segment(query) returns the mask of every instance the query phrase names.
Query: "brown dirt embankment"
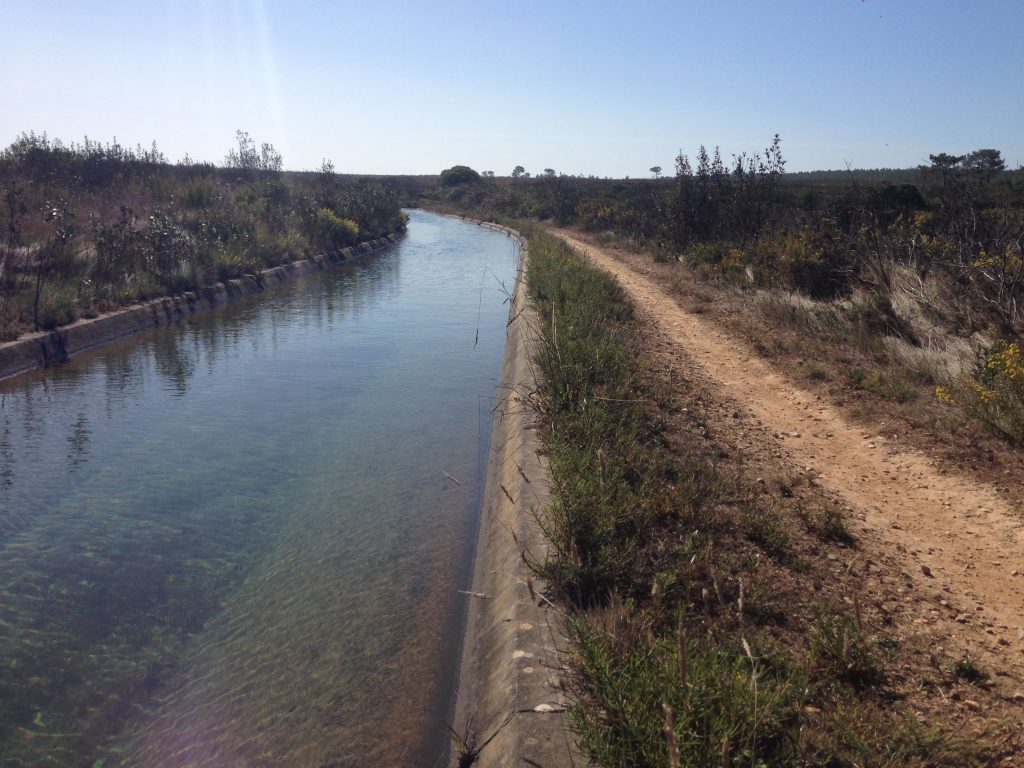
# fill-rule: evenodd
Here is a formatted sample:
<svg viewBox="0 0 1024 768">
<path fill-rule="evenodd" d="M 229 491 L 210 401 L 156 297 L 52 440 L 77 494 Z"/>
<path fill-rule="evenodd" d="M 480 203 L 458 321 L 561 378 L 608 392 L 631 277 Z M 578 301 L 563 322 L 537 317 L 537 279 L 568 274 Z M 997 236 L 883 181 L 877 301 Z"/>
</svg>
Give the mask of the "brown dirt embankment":
<svg viewBox="0 0 1024 768">
<path fill-rule="evenodd" d="M 11 342 L 0 344 L 0 380 L 40 367 L 45 367 L 63 361 L 76 354 L 126 336 L 154 327 L 168 324 L 245 296 L 261 292 L 266 288 L 370 253 L 397 241 L 401 235 L 393 234 L 327 255 L 320 255 L 263 270 L 257 273 L 203 287 L 177 296 L 163 297 L 88 319 L 84 319 L 53 330 L 30 334 Z"/>
<path fill-rule="evenodd" d="M 549 474 L 530 401 L 537 386 L 531 360 L 537 320 L 527 300 L 523 269 L 528 256 L 525 244 L 510 309 L 506 342 L 498 386 L 479 531 L 458 688 L 453 729 L 479 755 L 473 765 L 482 767 L 542 765 L 548 768 L 575 765 L 571 737 L 568 728 L 560 658 L 562 651 L 561 614 L 542 595 L 543 585 L 535 582 L 522 554 L 543 558 L 546 545 L 533 515 L 549 498 Z M 489 224 L 481 224 L 518 238 L 515 231 Z M 450 763 L 458 766 L 459 755 L 456 744 Z"/>
</svg>

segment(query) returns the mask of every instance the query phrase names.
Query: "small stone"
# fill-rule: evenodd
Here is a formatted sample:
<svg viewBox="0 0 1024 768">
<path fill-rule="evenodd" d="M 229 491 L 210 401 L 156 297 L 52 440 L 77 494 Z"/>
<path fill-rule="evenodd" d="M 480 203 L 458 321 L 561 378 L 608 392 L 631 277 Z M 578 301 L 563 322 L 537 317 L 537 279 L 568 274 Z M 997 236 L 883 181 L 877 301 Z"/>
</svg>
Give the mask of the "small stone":
<svg viewBox="0 0 1024 768">
<path fill-rule="evenodd" d="M 967 614 L 961 613 L 956 616 L 955 621 L 959 623 L 967 623 L 968 619 Z"/>
<path fill-rule="evenodd" d="M 929 566 L 925 565 L 922 565 L 921 568 L 922 573 L 927 577 L 932 578 L 932 572 Z"/>
<path fill-rule="evenodd" d="M 981 709 L 980 704 L 974 700 L 964 699 L 964 704 L 969 708 L 976 711 Z"/>
</svg>

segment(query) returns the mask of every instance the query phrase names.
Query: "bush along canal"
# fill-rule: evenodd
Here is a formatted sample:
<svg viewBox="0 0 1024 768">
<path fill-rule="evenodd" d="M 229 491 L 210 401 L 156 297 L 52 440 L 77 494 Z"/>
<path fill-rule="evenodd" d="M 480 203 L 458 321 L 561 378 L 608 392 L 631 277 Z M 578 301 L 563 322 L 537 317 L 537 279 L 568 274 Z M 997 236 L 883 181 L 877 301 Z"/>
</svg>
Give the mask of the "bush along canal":
<svg viewBox="0 0 1024 768">
<path fill-rule="evenodd" d="M 413 210 L 406 238 L 365 260 L 320 272 L 227 306 L 81 354 L 57 368 L 32 372 L 0 384 L 0 766 L 285 766 L 432 765 L 444 749 L 465 597 L 480 500 L 494 396 L 519 248 L 506 234 Z"/>
</svg>

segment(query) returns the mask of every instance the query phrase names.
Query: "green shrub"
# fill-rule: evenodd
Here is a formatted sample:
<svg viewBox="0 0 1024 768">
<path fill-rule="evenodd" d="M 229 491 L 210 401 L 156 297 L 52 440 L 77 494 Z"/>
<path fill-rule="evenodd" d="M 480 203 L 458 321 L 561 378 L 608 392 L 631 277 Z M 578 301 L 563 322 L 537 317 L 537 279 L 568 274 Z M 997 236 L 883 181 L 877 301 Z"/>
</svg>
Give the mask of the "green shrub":
<svg viewBox="0 0 1024 768">
<path fill-rule="evenodd" d="M 455 165 L 441 172 L 440 177 L 440 185 L 446 187 L 450 187 L 473 183 L 480 180 L 480 174 L 468 166 L 462 165 Z"/>
<path fill-rule="evenodd" d="M 197 248 L 195 240 L 182 226 L 180 221 L 170 213 L 162 212 L 158 210 L 149 219 L 149 226 L 140 233 L 140 250 L 147 270 L 152 273 L 158 283 L 166 286 L 168 290 L 175 291 L 193 287 L 193 266 Z"/>
<path fill-rule="evenodd" d="M 316 211 L 308 228 L 307 233 L 310 243 L 314 248 L 327 252 L 334 252 L 346 247 L 359 243 L 359 226 L 354 220 L 343 218 L 330 209 L 321 208 Z"/>
<path fill-rule="evenodd" d="M 762 277 L 780 275 L 787 285 L 810 297 L 818 299 L 828 299 L 843 295 L 849 292 L 855 271 L 855 254 L 845 248 L 832 236 L 825 226 L 818 229 L 806 228 L 760 241 L 754 251 L 754 260 Z"/>
<path fill-rule="evenodd" d="M 193 209 L 204 209 L 210 207 L 213 203 L 216 197 L 216 188 L 212 180 L 208 179 L 201 179 L 188 185 L 182 195 L 181 199 L 183 204 L 187 207 Z"/>
<path fill-rule="evenodd" d="M 945 403 L 959 406 L 966 414 L 1016 446 L 1024 445 L 1024 356 L 1019 342 L 998 342 L 987 352 L 980 356 L 971 375 L 945 387 L 941 386 L 936 389 L 938 398 Z"/>
<path fill-rule="evenodd" d="M 211 270 L 217 281 L 222 282 L 248 274 L 259 270 L 261 263 L 248 251 L 225 251 L 216 253 L 211 266 Z"/>
<path fill-rule="evenodd" d="M 227 205 L 217 205 L 202 212 L 194 222 L 193 229 L 197 240 L 204 245 L 216 250 L 249 248 L 257 242 L 257 228 L 256 221 L 252 215 L 238 208 Z"/>
<path fill-rule="evenodd" d="M 699 242 L 689 246 L 683 254 L 683 261 L 693 267 L 718 267 L 727 256 L 729 249 L 724 243 L 714 242 Z"/>
<path fill-rule="evenodd" d="M 55 283 L 44 287 L 40 297 L 38 321 L 38 325 L 41 330 L 51 330 L 62 325 L 74 322 L 78 316 L 77 310 L 76 293 L 74 287 L 61 283 Z"/>
</svg>

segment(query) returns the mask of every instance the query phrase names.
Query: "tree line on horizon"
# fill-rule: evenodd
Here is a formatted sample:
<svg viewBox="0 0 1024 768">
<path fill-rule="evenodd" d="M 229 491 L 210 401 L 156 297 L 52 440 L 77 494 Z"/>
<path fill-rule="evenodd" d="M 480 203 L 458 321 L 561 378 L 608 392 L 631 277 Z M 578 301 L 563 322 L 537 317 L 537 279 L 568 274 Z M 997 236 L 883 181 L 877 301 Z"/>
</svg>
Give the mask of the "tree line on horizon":
<svg viewBox="0 0 1024 768">
<path fill-rule="evenodd" d="M 841 186 L 853 183 L 896 183 L 927 184 L 937 170 L 944 168 L 954 176 L 998 173 L 1019 183 L 1024 182 L 1024 167 L 1009 169 L 999 149 L 980 149 L 960 155 L 941 153 L 929 155 L 929 163 L 908 167 L 893 167 L 829 169 L 818 169 L 799 171 L 788 170 L 783 180 L 787 185 L 812 184 L 835 185 Z M 493 170 L 477 171 L 466 165 L 457 165 L 440 173 L 442 186 L 451 186 L 472 181 L 493 179 L 518 181 L 563 176 L 580 180 L 600 181 L 643 182 L 645 177 L 615 177 L 590 174 L 566 174 L 549 167 L 533 174 L 521 165 L 517 165 L 506 175 L 496 174 Z M 651 180 L 671 183 L 671 177 L 664 176 L 662 165 L 648 168 Z"/>
<path fill-rule="evenodd" d="M 456 178 L 444 176 L 433 200 L 491 216 L 544 220 L 614 237 L 653 251 L 659 259 L 680 260 L 718 278 L 755 285 L 787 287 L 817 299 L 843 296 L 858 287 L 885 286 L 891 282 L 889 264 L 908 265 L 923 275 L 942 273 L 962 294 L 961 321 L 967 329 L 994 323 L 1004 335 L 1018 336 L 1024 326 L 1024 172 L 1007 170 L 999 149 L 981 149 L 961 155 L 937 153 L 930 156 L 930 164 L 912 170 L 913 184 L 889 173 L 880 181 L 870 172 L 838 172 L 786 173 L 780 138 L 776 136 L 763 151 L 723 159 L 718 150 L 700 146 L 693 159 L 680 151 L 673 176 L 640 180 L 586 179 L 548 172 L 531 178 L 524 172 L 497 179 L 461 172 Z"/>
<path fill-rule="evenodd" d="M 500 180 L 486 179 L 436 189 L 430 204 L 508 222 L 530 219 L 577 227 L 603 241 L 650 252 L 656 260 L 686 265 L 697 278 L 751 292 L 752 302 L 768 301 L 779 313 L 771 322 L 795 324 L 835 343 L 849 343 L 851 338 L 896 372 L 872 378 L 855 366 L 847 372 L 853 379 L 895 398 L 911 396 L 901 377 L 930 382 L 939 401 L 956 407 L 1013 445 L 1024 443 L 1024 173 L 1008 170 L 999 150 L 983 149 L 961 155 L 934 153 L 912 183 L 847 174 L 843 179 L 788 175 L 777 138 L 765 151 L 724 161 L 718 151 L 700 147 L 692 160 L 680 152 L 674 177 L 627 181 L 582 179 L 561 175 Z M 898 356 L 916 356 L 925 359 L 909 374 Z"/>
</svg>

